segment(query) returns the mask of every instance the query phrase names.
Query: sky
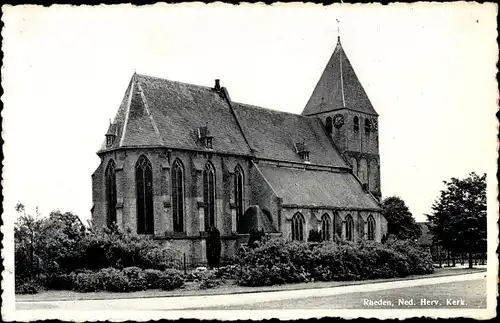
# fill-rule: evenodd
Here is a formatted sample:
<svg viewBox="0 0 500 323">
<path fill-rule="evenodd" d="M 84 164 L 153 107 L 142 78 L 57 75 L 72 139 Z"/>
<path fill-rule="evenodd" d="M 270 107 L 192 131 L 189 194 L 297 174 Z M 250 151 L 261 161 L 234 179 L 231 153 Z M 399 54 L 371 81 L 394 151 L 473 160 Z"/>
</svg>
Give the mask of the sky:
<svg viewBox="0 0 500 323">
<path fill-rule="evenodd" d="M 189 5 L 121 6 L 30 6 L 4 7 L 2 86 L 4 90 L 2 136 L 4 140 L 3 189 L 5 212 L 12 212 L 16 202 L 22 201 L 31 213 L 36 206 L 43 215 L 53 210 L 73 211 L 84 220 L 89 219 L 92 205 L 91 175 L 100 163 L 97 154 L 110 121 L 115 115 L 133 72 L 211 87 L 217 77 L 228 90 L 232 100 L 278 110 L 300 114 L 336 45 L 339 28 L 343 47 L 373 105 L 379 114 L 379 131 L 382 197 L 398 195 L 406 202 L 417 221 L 424 221 L 445 180 L 465 176 L 472 171 L 488 174 L 491 181 L 496 171 L 497 127 L 495 116 L 498 96 L 496 78 L 497 45 L 496 40 L 496 6 L 470 3 L 377 5 L 339 5 L 325 6 L 310 4 L 252 5 L 198 4 Z"/>
</svg>

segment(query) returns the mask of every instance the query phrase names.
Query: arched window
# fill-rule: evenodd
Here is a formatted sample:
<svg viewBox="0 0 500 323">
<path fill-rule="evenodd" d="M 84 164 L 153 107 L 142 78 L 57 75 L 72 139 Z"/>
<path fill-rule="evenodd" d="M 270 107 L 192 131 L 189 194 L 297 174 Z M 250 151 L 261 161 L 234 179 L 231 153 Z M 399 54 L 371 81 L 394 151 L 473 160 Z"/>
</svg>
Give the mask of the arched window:
<svg viewBox="0 0 500 323">
<path fill-rule="evenodd" d="M 173 232 L 184 232 L 184 169 L 180 161 L 176 160 L 173 165 L 171 172 L 172 190 L 172 196 L 173 218 Z"/>
<path fill-rule="evenodd" d="M 333 222 L 334 234 L 334 240 L 337 241 L 341 239 L 342 235 L 342 221 L 340 217 L 337 212 L 334 212 Z"/>
<path fill-rule="evenodd" d="M 304 239 L 304 225 L 305 223 L 304 218 L 301 213 L 296 213 L 292 218 L 291 228 L 292 232 L 292 240 L 303 241 Z"/>
<path fill-rule="evenodd" d="M 353 233 L 354 229 L 354 225 L 353 218 L 352 219 L 351 215 L 347 215 L 345 219 L 346 230 L 346 234 L 345 237 L 347 241 L 353 241 L 354 238 Z"/>
<path fill-rule="evenodd" d="M 368 240 L 375 240 L 375 221 L 374 217 L 370 214 L 368 218 L 367 224 L 368 226 Z"/>
<path fill-rule="evenodd" d="M 331 233 L 330 235 L 331 227 L 331 220 L 329 215 L 325 213 L 325 214 L 322 215 L 321 222 L 321 240 L 323 241 L 327 241 L 331 239 Z"/>
<path fill-rule="evenodd" d="M 234 195 L 236 211 L 236 224 L 237 232 L 240 232 L 240 220 L 243 215 L 244 209 L 243 201 L 244 191 L 244 174 L 242 168 L 238 165 L 235 170 L 235 176 L 234 191 L 235 189 Z"/>
<path fill-rule="evenodd" d="M 114 223 L 116 223 L 117 218 L 116 217 L 116 205 L 117 201 L 116 188 L 115 165 L 114 161 L 110 160 L 106 168 L 105 173 L 105 182 L 107 209 L 107 225 L 110 226 Z"/>
<path fill-rule="evenodd" d="M 331 117 L 330 116 L 326 118 L 326 124 L 325 126 L 328 134 L 332 133 L 333 129 L 333 122 Z"/>
<path fill-rule="evenodd" d="M 208 231 L 211 226 L 215 226 L 215 171 L 212 164 L 208 162 L 205 167 L 203 174 L 203 200 L 205 205 L 204 210 L 204 217 L 205 231 Z"/>
<path fill-rule="evenodd" d="M 353 127 L 354 131 L 358 131 L 359 129 L 359 119 L 356 115 L 353 120 Z"/>
<path fill-rule="evenodd" d="M 153 180 L 152 167 L 150 161 L 144 156 L 140 156 L 135 167 L 136 190 L 137 210 L 137 233 L 143 233 L 150 234 L 154 233 L 153 195 Z"/>
<path fill-rule="evenodd" d="M 365 118 L 365 133 L 368 134 L 370 132 L 371 128 L 371 123 L 369 119 L 367 118 Z"/>
</svg>

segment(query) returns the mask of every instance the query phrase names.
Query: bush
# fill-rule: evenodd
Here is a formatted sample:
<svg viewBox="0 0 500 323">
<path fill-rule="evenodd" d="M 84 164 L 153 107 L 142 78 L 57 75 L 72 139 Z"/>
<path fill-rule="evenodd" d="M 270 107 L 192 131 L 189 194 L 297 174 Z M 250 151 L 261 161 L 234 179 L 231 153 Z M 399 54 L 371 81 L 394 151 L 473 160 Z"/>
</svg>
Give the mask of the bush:
<svg viewBox="0 0 500 323">
<path fill-rule="evenodd" d="M 72 290 L 74 286 L 73 287 L 73 283 L 75 279 L 76 274 L 74 273 L 69 274 L 63 273 L 55 273 L 47 276 L 45 283 L 45 288 L 52 290 Z"/>
<path fill-rule="evenodd" d="M 216 287 L 222 284 L 223 283 L 223 279 L 217 275 L 216 271 L 206 271 L 202 273 L 200 281 L 200 289 L 208 289 Z"/>
<path fill-rule="evenodd" d="M 148 287 L 148 283 L 146 279 L 146 276 L 144 272 L 141 268 L 135 267 L 128 267 L 123 269 L 123 274 L 127 277 L 129 285 L 129 290 L 134 291 L 146 290 Z"/>
<path fill-rule="evenodd" d="M 37 294 L 38 292 L 41 288 L 37 283 L 33 281 L 28 281 L 30 282 L 25 282 L 19 285 L 16 285 L 15 288 L 15 293 L 20 294 Z"/>
<path fill-rule="evenodd" d="M 302 247 L 297 243 L 291 242 L 287 242 L 281 239 L 273 239 L 253 249 L 250 249 L 240 254 L 241 275 L 237 278 L 237 283 L 244 286 L 260 286 L 289 283 L 302 282 L 307 281 L 309 276 L 305 269 L 298 263 L 294 264 L 292 259 L 297 260 L 298 255 L 303 253 L 299 249 L 307 249 L 307 246 Z"/>
<path fill-rule="evenodd" d="M 161 283 L 160 282 L 164 276 L 164 272 L 160 270 L 154 269 L 147 269 L 145 270 L 144 271 L 144 278 L 146 282 L 146 285 L 148 289 L 155 289 L 160 287 L 158 287 Z"/>
<path fill-rule="evenodd" d="M 408 275 L 431 273 L 433 269 L 430 255 L 410 241 L 390 241 L 385 244 L 369 241 L 362 241 L 357 244 L 346 242 L 339 244 L 331 242 L 318 243 L 314 242 L 307 243 L 274 239 L 263 244 L 254 249 L 245 250 L 238 255 L 241 267 L 241 276 L 238 275 L 237 283 L 241 285 L 254 286 L 301 282 L 312 280 L 328 281 L 337 280 L 355 280 L 400 277 L 404 277 Z"/>
<path fill-rule="evenodd" d="M 214 273 L 215 273 L 216 277 L 220 278 L 224 280 L 229 279 L 236 279 L 239 277 L 240 271 L 240 266 L 238 265 L 227 265 L 229 266 L 224 266 L 217 268 Z"/>
<path fill-rule="evenodd" d="M 163 290 L 171 290 L 182 287 L 184 284 L 184 280 L 180 271 L 173 269 L 168 269 L 164 271 L 162 276 L 158 282 L 159 283 L 157 287 Z"/>
<path fill-rule="evenodd" d="M 410 240 L 388 240 L 384 245 L 406 256 L 408 260 L 409 269 L 409 273 L 413 275 L 428 274 L 432 273 L 434 270 L 433 262 L 431 254 L 415 242 Z"/>
</svg>

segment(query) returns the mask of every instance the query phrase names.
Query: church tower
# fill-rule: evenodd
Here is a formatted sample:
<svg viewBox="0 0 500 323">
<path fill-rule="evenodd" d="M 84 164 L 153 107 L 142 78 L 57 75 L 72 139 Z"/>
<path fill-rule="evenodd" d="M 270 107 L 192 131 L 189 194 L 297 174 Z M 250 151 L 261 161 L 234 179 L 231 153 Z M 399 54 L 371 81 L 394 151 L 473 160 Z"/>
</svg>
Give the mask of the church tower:
<svg viewBox="0 0 500 323">
<path fill-rule="evenodd" d="M 327 132 L 331 137 L 338 148 L 351 165 L 353 174 L 357 176 L 363 185 L 375 196 L 380 199 L 381 195 L 380 180 L 380 164 L 378 134 L 378 115 L 372 105 L 342 47 L 339 35 L 336 47 L 325 68 L 302 114 L 301 115 L 320 118 L 324 124 Z"/>
</svg>

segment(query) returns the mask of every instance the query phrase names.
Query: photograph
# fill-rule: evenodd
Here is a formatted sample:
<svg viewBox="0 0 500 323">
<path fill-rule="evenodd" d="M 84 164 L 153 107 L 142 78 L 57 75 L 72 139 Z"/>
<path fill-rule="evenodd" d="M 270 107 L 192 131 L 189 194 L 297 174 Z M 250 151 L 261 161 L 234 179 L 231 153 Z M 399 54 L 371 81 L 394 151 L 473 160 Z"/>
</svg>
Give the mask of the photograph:
<svg viewBox="0 0 500 323">
<path fill-rule="evenodd" d="M 197 2 L 147 5 L 2 5 L 2 54 L 3 224 L 2 321 L 26 321 L 53 319 L 68 321 L 140 321 L 188 318 L 226 320 L 249 319 L 299 319 L 320 317 L 398 319 L 415 317 L 488 319 L 496 316 L 498 269 L 498 122 L 499 110 L 497 22 L 497 3 L 323 4 L 306 3 L 238 4 Z"/>
</svg>

